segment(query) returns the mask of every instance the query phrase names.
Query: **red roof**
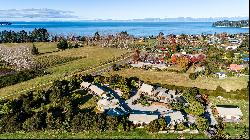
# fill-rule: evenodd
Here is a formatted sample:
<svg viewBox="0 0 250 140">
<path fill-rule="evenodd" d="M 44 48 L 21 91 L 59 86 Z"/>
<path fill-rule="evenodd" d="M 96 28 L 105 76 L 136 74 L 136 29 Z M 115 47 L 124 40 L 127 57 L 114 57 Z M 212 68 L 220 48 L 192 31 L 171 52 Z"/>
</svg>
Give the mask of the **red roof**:
<svg viewBox="0 0 250 140">
<path fill-rule="evenodd" d="M 229 69 L 232 70 L 237 71 L 242 69 L 244 67 L 242 65 L 232 64 L 231 63 Z"/>
</svg>

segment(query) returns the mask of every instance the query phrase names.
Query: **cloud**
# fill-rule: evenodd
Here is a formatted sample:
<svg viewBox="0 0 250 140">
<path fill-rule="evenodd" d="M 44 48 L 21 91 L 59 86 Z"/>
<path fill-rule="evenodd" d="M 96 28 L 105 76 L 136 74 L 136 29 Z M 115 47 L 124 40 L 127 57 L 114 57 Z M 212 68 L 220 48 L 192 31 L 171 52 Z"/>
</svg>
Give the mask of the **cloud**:
<svg viewBox="0 0 250 140">
<path fill-rule="evenodd" d="M 7 18 L 11 19 L 22 18 L 76 18 L 78 17 L 72 14 L 75 12 L 69 11 L 58 10 L 52 9 L 19 9 L 21 10 L 15 9 L 10 9 L 6 10 L 0 10 L 0 18 Z"/>
</svg>

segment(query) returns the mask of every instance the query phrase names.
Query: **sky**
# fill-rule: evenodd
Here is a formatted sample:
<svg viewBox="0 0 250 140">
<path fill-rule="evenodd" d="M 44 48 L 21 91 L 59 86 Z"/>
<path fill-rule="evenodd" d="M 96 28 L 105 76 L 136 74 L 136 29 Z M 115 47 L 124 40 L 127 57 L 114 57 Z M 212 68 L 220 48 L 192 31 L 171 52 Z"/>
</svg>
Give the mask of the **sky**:
<svg viewBox="0 0 250 140">
<path fill-rule="evenodd" d="M 123 20 L 132 19 L 155 18 L 165 18 L 188 17 L 198 18 L 221 17 L 249 17 L 249 0 L 0 0 L 0 19 L 41 19 L 104 19 Z"/>
</svg>

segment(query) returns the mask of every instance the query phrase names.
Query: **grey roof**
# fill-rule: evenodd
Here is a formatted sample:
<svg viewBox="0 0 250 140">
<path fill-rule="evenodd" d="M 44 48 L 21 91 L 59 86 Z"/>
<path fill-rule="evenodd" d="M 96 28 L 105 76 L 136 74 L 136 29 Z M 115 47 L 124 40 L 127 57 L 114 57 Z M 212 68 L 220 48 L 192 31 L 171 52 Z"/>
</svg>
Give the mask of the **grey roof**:
<svg viewBox="0 0 250 140">
<path fill-rule="evenodd" d="M 180 111 L 177 111 L 173 112 L 167 113 L 165 117 L 166 117 L 167 123 L 172 123 L 173 122 L 180 121 L 184 120 L 184 117 Z"/>
<path fill-rule="evenodd" d="M 177 95 L 176 100 L 182 103 L 188 103 L 186 99 L 182 96 L 178 96 Z"/>
<path fill-rule="evenodd" d="M 148 84 L 145 84 L 143 83 L 139 90 L 139 91 L 148 93 L 152 93 L 153 89 L 153 86 Z"/>
<path fill-rule="evenodd" d="M 102 95 L 105 91 L 101 89 L 95 85 L 92 85 L 88 88 L 96 94 L 100 96 L 101 96 L 101 93 Z"/>
<path fill-rule="evenodd" d="M 158 119 L 159 117 L 159 115 L 155 115 L 141 114 L 130 114 L 129 116 L 129 120 L 133 122 L 134 123 L 143 123 L 143 122 L 147 124 L 154 120 Z"/>
<path fill-rule="evenodd" d="M 83 81 L 80 85 L 82 88 L 88 88 L 91 84 L 91 83 Z"/>
<path fill-rule="evenodd" d="M 243 116 L 243 114 L 240 109 L 239 107 L 231 107 L 233 108 L 226 107 L 219 107 L 217 106 L 216 108 L 219 116 Z"/>
</svg>

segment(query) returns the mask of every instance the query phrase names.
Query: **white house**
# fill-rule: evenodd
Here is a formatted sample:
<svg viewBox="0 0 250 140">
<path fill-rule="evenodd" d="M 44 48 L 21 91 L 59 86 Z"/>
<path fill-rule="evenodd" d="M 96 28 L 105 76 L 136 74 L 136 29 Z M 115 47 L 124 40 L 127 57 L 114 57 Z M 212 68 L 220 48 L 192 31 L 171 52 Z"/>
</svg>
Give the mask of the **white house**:
<svg viewBox="0 0 250 140">
<path fill-rule="evenodd" d="M 108 100 L 110 99 L 103 98 L 105 99 L 100 99 L 97 103 L 97 109 L 101 111 L 104 111 L 111 108 L 115 108 L 119 106 L 119 101 L 116 99 Z"/>
<path fill-rule="evenodd" d="M 80 85 L 80 86 L 82 89 L 86 89 L 89 88 L 90 84 L 91 86 L 91 83 L 83 81 Z"/>
<path fill-rule="evenodd" d="M 223 72 L 217 72 L 216 74 L 218 75 L 219 79 L 224 79 L 228 76 Z"/>
<path fill-rule="evenodd" d="M 151 96 L 155 94 L 153 92 L 154 88 L 152 85 L 146 84 L 143 83 L 139 90 L 138 91 L 138 92 Z"/>
<path fill-rule="evenodd" d="M 90 91 L 94 94 L 100 97 L 103 96 L 101 95 L 105 93 L 106 92 L 95 85 L 91 85 L 89 88 Z"/>
<path fill-rule="evenodd" d="M 133 122 L 133 124 L 144 124 L 142 123 L 148 124 L 152 121 L 158 119 L 159 117 L 159 115 L 150 114 L 152 115 L 144 114 L 130 114 L 129 117 L 129 121 Z"/>
<path fill-rule="evenodd" d="M 242 117 L 243 117 L 243 113 L 241 111 L 239 107 L 235 106 L 219 105 L 221 106 L 217 105 L 216 107 L 217 113 L 219 117 L 224 118 L 222 119 L 226 122 L 237 122 L 241 121 Z"/>
</svg>

